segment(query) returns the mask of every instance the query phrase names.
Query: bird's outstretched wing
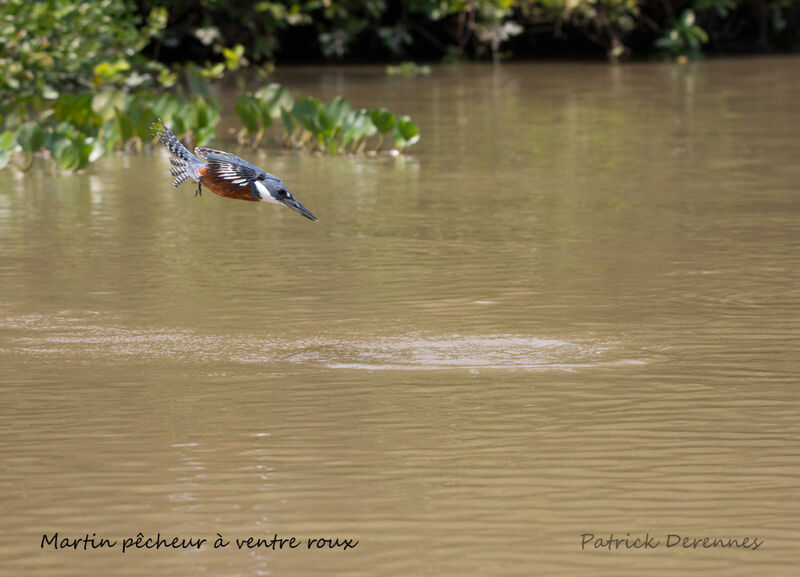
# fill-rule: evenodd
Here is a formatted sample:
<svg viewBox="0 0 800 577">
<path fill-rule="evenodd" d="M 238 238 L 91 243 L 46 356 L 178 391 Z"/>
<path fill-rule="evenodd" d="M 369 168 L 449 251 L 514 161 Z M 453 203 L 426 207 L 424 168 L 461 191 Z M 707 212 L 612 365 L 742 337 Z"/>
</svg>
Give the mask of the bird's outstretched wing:
<svg viewBox="0 0 800 577">
<path fill-rule="evenodd" d="M 255 181 L 270 180 L 282 182 L 280 178 L 264 171 L 250 163 L 232 154 L 222 151 L 199 147 L 195 149 L 195 154 L 206 161 L 206 166 L 204 178 L 226 195 L 242 192 L 243 189 L 248 189 L 252 197 L 257 200 L 261 198 L 252 185 Z"/>
<path fill-rule="evenodd" d="M 209 165 L 213 164 L 218 165 L 221 172 L 228 173 L 236 179 L 243 177 L 250 181 L 261 180 L 272 180 L 278 182 L 283 182 L 282 178 L 276 176 L 266 172 L 243 159 L 235 155 L 222 151 L 206 148 L 199 147 L 195 149 L 195 154 L 207 161 Z"/>
</svg>

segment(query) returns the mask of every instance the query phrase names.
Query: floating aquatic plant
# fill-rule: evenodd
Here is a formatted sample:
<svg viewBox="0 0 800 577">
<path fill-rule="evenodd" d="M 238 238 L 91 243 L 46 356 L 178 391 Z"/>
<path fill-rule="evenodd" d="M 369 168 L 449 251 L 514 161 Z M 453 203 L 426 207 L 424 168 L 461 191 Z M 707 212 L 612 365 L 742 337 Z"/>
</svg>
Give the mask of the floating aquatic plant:
<svg viewBox="0 0 800 577">
<path fill-rule="evenodd" d="M 324 102 L 312 97 L 295 100 L 287 89 L 277 84 L 271 84 L 253 93 L 245 93 L 240 96 L 236 108 L 243 126 L 238 136 L 241 142 L 258 146 L 273 123 L 280 118 L 282 129 L 282 141 L 287 146 L 325 151 L 335 154 L 341 152 L 363 152 L 367 147 L 371 138 L 375 136 L 371 149 L 380 151 L 390 134 L 390 141 L 395 151 L 404 149 L 419 141 L 419 129 L 408 116 L 395 116 L 386 108 L 366 109 L 357 109 L 344 97 L 336 97 Z"/>
<path fill-rule="evenodd" d="M 204 79 L 195 73 L 187 77 L 188 91 L 158 93 L 146 91 L 131 93 L 115 88 L 94 93 L 60 94 L 54 99 L 28 97 L 18 100 L 2 117 L 4 131 L 0 131 L 0 170 L 12 163 L 21 170 L 28 170 L 35 157 L 50 157 L 62 170 L 81 170 L 110 150 L 140 150 L 144 144 L 152 140 L 151 126 L 154 118 L 161 118 L 183 139 L 194 145 L 203 145 L 213 139 L 220 116 L 220 103 L 211 94 Z M 285 146 L 326 151 L 330 153 L 376 151 L 387 146 L 398 152 L 412 145 L 419 139 L 419 129 L 408 116 L 396 116 L 385 108 L 357 109 L 346 99 L 339 97 L 323 102 L 311 97 L 295 100 L 287 89 L 277 84 L 271 84 L 255 92 L 242 94 L 237 102 L 236 111 L 242 123 L 239 139 L 258 147 L 271 125 L 278 125 Z"/>
<path fill-rule="evenodd" d="M 429 75 L 431 72 L 430 66 L 426 65 L 420 65 L 412 61 L 405 61 L 395 65 L 388 65 L 386 68 L 386 74 L 392 76 L 402 76 L 406 77 L 425 76 Z"/>
</svg>

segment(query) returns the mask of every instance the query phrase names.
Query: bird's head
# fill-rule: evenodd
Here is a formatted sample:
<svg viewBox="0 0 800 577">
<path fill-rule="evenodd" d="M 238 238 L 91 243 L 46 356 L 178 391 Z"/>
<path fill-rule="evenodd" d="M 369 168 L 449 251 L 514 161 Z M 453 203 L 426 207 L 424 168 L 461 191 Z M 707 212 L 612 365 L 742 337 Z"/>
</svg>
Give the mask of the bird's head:
<svg viewBox="0 0 800 577">
<path fill-rule="evenodd" d="M 263 185 L 266 189 L 268 194 L 261 194 L 263 200 L 286 206 L 313 221 L 318 220 L 311 212 L 296 200 L 291 192 L 280 182 L 267 180 L 259 183 Z"/>
</svg>

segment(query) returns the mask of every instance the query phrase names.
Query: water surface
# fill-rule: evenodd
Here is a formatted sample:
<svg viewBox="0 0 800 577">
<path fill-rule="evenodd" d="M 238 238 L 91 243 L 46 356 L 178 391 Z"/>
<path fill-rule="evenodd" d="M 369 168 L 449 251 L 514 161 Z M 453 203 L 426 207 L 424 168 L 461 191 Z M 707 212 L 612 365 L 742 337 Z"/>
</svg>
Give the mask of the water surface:
<svg viewBox="0 0 800 577">
<path fill-rule="evenodd" d="M 238 152 L 284 178 L 299 200 L 321 219 L 314 224 L 287 210 L 172 189 L 165 155 L 109 156 L 79 175 L 60 175 L 41 164 L 25 177 L 0 172 L 0 483 L 0 573 L 7 575 L 531 575 L 795 575 L 800 561 L 800 403 L 798 399 L 800 266 L 800 112 L 800 59 L 710 61 L 690 66 L 549 64 L 437 68 L 429 78 L 389 78 L 375 68 L 280 69 L 278 79 L 297 95 L 346 96 L 359 106 L 382 106 L 413 116 L 424 136 L 402 158 L 321 156 L 270 149 Z M 123 537 L 136 534 L 331 537 L 358 538 L 357 549 L 343 551 L 40 551 L 41 534 Z M 611 534 L 757 537 L 766 541 L 759 551 L 580 551 L 581 533 Z M 215 146 L 235 148 L 225 129 L 236 124 L 228 113 Z"/>
</svg>

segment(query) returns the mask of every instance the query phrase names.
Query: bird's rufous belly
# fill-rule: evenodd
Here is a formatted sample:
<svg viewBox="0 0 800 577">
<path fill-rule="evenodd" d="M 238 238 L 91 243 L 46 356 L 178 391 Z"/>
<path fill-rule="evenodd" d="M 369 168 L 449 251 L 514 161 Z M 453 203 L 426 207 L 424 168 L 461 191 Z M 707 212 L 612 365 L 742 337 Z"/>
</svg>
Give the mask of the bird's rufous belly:
<svg viewBox="0 0 800 577">
<path fill-rule="evenodd" d="M 202 177 L 201 184 L 215 194 L 223 197 L 251 201 L 258 201 L 259 199 L 253 197 L 248 185 L 241 186 L 232 184 L 229 180 L 222 178 L 207 169 L 209 167 L 202 167 L 199 172 Z"/>
</svg>

